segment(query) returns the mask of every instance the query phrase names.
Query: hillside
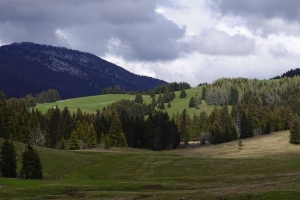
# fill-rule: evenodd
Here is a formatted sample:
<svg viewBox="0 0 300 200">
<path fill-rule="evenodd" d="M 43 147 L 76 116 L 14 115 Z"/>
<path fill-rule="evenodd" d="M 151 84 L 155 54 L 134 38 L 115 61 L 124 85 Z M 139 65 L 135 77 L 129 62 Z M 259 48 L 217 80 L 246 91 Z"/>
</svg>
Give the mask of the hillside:
<svg viewBox="0 0 300 200">
<path fill-rule="evenodd" d="M 14 43 L 10 45 L 5 45 L 0 47 L 0 67 L 1 71 L 0 78 L 0 90 L 3 90 L 7 97 L 23 97 L 30 93 L 34 94 L 51 89 L 57 89 L 62 99 L 96 95 L 101 93 L 103 88 L 112 87 L 118 85 L 128 91 L 144 90 L 151 89 L 158 85 L 167 83 L 161 80 L 134 74 L 116 65 L 106 61 L 92 54 L 68 49 L 61 47 L 56 47 L 25 42 L 21 43 Z"/>
<path fill-rule="evenodd" d="M 50 108 L 57 106 L 62 110 L 66 105 L 70 111 L 76 111 L 79 107 L 83 111 L 90 113 L 94 113 L 97 109 L 101 110 L 105 107 L 114 102 L 124 99 L 134 100 L 135 95 L 122 94 L 110 94 L 106 95 L 101 95 L 85 97 L 70 99 L 63 100 L 58 102 L 39 104 L 35 107 L 40 110 L 44 113 Z M 171 108 L 167 108 L 166 104 L 166 110 L 170 116 L 177 113 L 177 110 L 180 114 L 185 108 L 189 114 L 192 116 L 195 114 L 199 114 L 202 111 L 209 113 L 214 109 L 215 105 L 207 105 L 204 100 L 201 105 L 199 110 L 193 108 L 189 108 L 189 102 L 191 97 L 196 95 L 200 95 L 202 90 L 203 86 L 192 88 L 186 90 L 187 96 L 186 98 L 180 98 L 180 91 L 175 92 L 176 97 L 171 103 Z M 143 99 L 145 103 L 149 104 L 152 100 L 149 95 L 143 95 Z M 157 99 L 158 94 L 155 98 Z"/>
<path fill-rule="evenodd" d="M 299 190 L 300 166 L 298 146 L 289 144 L 288 137 L 290 132 L 286 131 L 244 140 L 243 141 L 244 146 L 242 150 L 238 150 L 237 141 L 205 147 L 181 149 L 159 152 L 136 149 L 113 148 L 108 150 L 99 149 L 76 151 L 63 151 L 39 147 L 35 147 L 40 155 L 43 164 L 45 180 L 25 180 L 0 178 L 0 199 L 72 199 L 76 198 L 97 199 L 227 199 L 299 199 Z M 23 143 L 14 142 L 19 158 L 25 146 Z M 20 169 L 20 159 L 18 159 L 18 172 Z M 0 143 L 4 142 L 0 138 Z"/>
</svg>

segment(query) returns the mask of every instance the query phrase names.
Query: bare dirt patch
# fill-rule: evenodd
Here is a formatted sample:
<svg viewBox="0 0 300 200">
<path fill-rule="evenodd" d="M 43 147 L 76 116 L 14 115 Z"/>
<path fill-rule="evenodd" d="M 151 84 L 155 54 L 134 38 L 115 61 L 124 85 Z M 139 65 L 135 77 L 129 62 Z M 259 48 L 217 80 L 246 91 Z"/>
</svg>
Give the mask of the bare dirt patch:
<svg viewBox="0 0 300 200">
<path fill-rule="evenodd" d="M 164 188 L 160 185 L 146 185 L 142 187 L 145 189 L 150 189 L 155 190 Z"/>
</svg>

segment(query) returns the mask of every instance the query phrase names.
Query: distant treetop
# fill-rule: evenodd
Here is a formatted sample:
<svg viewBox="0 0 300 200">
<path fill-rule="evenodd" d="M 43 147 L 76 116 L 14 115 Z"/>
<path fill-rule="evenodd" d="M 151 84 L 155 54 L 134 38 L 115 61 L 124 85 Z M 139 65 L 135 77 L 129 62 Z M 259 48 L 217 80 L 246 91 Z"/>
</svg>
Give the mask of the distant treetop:
<svg viewBox="0 0 300 200">
<path fill-rule="evenodd" d="M 270 80 L 274 79 L 278 79 L 286 77 L 289 77 L 300 76 L 300 69 L 298 68 L 294 69 L 292 69 L 284 73 L 280 76 L 276 76 L 272 78 L 270 78 Z"/>
</svg>

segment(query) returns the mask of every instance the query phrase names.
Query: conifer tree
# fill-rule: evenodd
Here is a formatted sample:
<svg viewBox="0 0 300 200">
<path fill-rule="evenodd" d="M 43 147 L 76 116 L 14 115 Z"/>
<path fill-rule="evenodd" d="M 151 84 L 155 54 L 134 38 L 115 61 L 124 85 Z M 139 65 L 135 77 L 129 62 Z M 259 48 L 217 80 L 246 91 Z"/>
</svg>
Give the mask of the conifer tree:
<svg viewBox="0 0 300 200">
<path fill-rule="evenodd" d="M 188 136 L 187 131 L 188 119 L 189 115 L 188 117 L 187 113 L 185 108 L 180 116 L 180 123 L 178 129 L 180 136 L 181 141 L 185 143 L 187 146 L 188 142 Z"/>
<path fill-rule="evenodd" d="M 139 94 L 136 94 L 135 101 L 137 103 L 142 104 L 143 102 L 142 94 L 141 93 L 137 93 Z"/>
<path fill-rule="evenodd" d="M 62 150 L 66 150 L 66 146 L 65 142 L 64 137 L 62 137 L 59 144 L 59 149 Z"/>
<path fill-rule="evenodd" d="M 297 119 L 293 121 L 293 124 L 290 131 L 290 143 L 296 144 L 300 144 L 300 123 L 298 119 Z"/>
<path fill-rule="evenodd" d="M 111 141 L 109 137 L 107 136 L 109 135 L 105 135 L 104 137 L 104 141 L 105 149 L 107 149 L 111 148 Z"/>
<path fill-rule="evenodd" d="M 169 101 L 167 107 L 170 108 L 171 108 L 171 103 Z"/>
<path fill-rule="evenodd" d="M 4 177 L 13 178 L 17 177 L 16 168 L 17 168 L 16 159 L 16 154 L 15 149 L 13 143 L 8 141 L 9 140 L 5 140 L 1 147 L 0 160 L 0 168 L 1 176 Z"/>
<path fill-rule="evenodd" d="M 193 97 L 192 96 L 189 102 L 189 106 L 190 108 L 194 108 L 195 106 L 195 98 Z"/>
<path fill-rule="evenodd" d="M 156 98 L 153 98 L 151 104 L 151 105 L 154 109 L 157 105 L 157 103 L 155 99 Z"/>
<path fill-rule="evenodd" d="M 196 95 L 194 102 L 195 102 L 195 107 L 196 109 L 200 109 L 201 99 Z"/>
<path fill-rule="evenodd" d="M 96 147 L 97 141 L 97 136 L 96 132 L 92 123 L 90 123 L 90 125 L 88 127 L 88 139 L 87 143 L 88 147 L 94 147 L 92 148 Z"/>
<path fill-rule="evenodd" d="M 150 92 L 150 96 L 153 100 L 155 98 L 155 94 L 154 90 L 151 90 Z"/>
<path fill-rule="evenodd" d="M 187 95 L 184 89 L 182 90 L 181 90 L 180 94 L 180 98 L 185 98 Z"/>
<path fill-rule="evenodd" d="M 77 132 L 73 130 L 73 131 L 69 140 L 69 144 L 68 148 L 69 150 L 73 150 L 80 149 L 80 143 L 79 141 Z"/>
<path fill-rule="evenodd" d="M 124 147 L 125 142 L 127 147 L 126 137 L 122 138 L 123 129 L 122 131 L 122 125 L 118 116 L 114 111 L 111 117 L 111 125 L 109 129 L 109 136 L 111 141 L 111 145 L 117 147 Z M 125 140 L 125 141 L 122 140 L 126 139 Z"/>
<path fill-rule="evenodd" d="M 31 144 L 27 144 L 25 150 L 22 155 L 22 167 L 20 177 L 26 179 L 42 179 L 43 175 L 42 165 L 38 154 Z"/>
<path fill-rule="evenodd" d="M 126 140 L 125 134 L 122 132 L 120 136 L 120 138 L 118 144 L 119 147 L 128 147 Z"/>
</svg>

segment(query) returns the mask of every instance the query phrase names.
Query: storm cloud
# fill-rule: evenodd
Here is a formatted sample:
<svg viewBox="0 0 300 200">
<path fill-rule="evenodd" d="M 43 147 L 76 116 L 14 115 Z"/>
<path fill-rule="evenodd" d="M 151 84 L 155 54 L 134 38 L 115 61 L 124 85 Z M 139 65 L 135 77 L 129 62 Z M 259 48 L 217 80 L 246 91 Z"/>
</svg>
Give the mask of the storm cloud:
<svg viewBox="0 0 300 200">
<path fill-rule="evenodd" d="M 298 67 L 300 62 L 300 1 L 295 0 L 139 0 L 22 0 L 0 0 L 0 45 L 26 41 L 64 47 L 92 53 L 118 65 L 134 73 L 156 77 L 168 81 L 185 81 L 194 86 L 202 82 L 211 82 L 222 77 L 239 77 L 267 79 Z"/>
<path fill-rule="evenodd" d="M 6 43 L 28 41 L 45 44 L 63 46 L 93 53 L 102 56 L 108 53 L 119 53 L 127 59 L 134 60 L 170 60 L 178 57 L 181 52 L 179 43 L 176 41 L 184 36 L 185 30 L 155 11 L 156 5 L 156 1 L 140 0 L 142 1 L 128 0 L 101 0 L 103 1 L 91 0 L 84 1 L 78 0 L 72 0 L 64 1 L 56 0 L 46 1 L 30 0 L 26 1 L 20 0 L 15 0 L 11 1 L 0 1 L 0 30 L 1 34 L 0 39 Z"/>
<path fill-rule="evenodd" d="M 298 20 L 300 16 L 299 1 L 297 0 L 241 0 L 213 0 L 219 10 L 224 14 L 229 14 L 246 16 L 253 15 L 263 18 L 271 18 L 278 17 L 283 18 L 289 21 L 294 21 Z"/>
</svg>

